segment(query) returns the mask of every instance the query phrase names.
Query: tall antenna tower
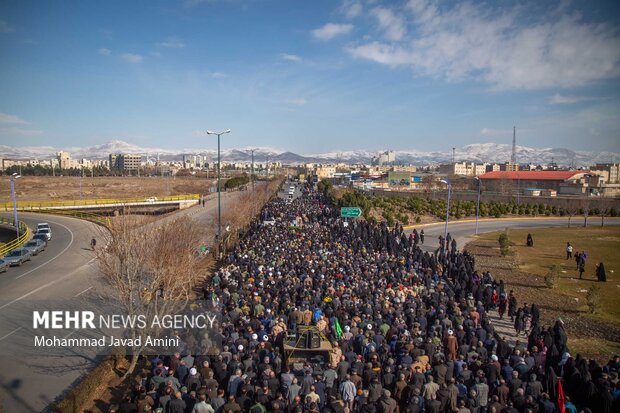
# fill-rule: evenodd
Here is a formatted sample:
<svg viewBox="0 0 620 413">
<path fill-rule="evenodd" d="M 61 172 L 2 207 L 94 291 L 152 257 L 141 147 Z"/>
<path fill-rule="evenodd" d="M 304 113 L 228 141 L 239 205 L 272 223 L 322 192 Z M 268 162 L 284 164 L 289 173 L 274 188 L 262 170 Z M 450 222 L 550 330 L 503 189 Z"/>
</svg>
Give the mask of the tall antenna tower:
<svg viewBox="0 0 620 413">
<path fill-rule="evenodd" d="M 511 158 L 510 160 L 511 164 L 515 165 L 516 163 L 516 127 L 513 126 L 513 138 L 512 145 Z"/>
<path fill-rule="evenodd" d="M 453 147 L 452 150 L 452 162 L 454 165 L 455 161 L 455 147 Z"/>
</svg>

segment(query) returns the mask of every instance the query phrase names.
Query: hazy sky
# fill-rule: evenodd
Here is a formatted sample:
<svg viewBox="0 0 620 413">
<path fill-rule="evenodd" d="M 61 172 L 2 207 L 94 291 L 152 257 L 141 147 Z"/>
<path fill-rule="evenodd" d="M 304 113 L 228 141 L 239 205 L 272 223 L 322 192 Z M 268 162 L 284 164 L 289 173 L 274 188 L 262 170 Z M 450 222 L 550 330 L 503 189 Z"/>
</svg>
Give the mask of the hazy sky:
<svg viewBox="0 0 620 413">
<path fill-rule="evenodd" d="M 454 146 L 483 142 L 511 143 L 513 125 L 517 126 L 519 144 L 537 147 L 563 147 L 582 150 L 620 150 L 620 1 L 440 1 L 318 0 L 58 1 L 3 0 L 0 4 L 0 144 L 15 146 L 90 146 L 117 138 L 141 146 L 168 148 L 215 148 L 214 140 L 200 131 L 232 128 L 224 143 L 226 147 L 265 146 L 307 154 L 348 149 L 410 149 L 447 151 Z"/>
</svg>

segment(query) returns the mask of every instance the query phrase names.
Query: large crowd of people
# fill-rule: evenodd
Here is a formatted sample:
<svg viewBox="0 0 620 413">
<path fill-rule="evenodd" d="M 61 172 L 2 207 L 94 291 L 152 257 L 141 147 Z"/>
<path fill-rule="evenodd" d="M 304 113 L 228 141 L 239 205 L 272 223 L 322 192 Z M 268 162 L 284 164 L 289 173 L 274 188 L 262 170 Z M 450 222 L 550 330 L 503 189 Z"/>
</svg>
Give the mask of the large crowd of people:
<svg viewBox="0 0 620 413">
<path fill-rule="evenodd" d="M 205 299 L 223 315 L 221 328 L 222 346 L 215 354 L 182 354 L 154 359 L 152 369 L 118 407 L 120 412 L 157 411 L 175 413 L 243 412 L 258 413 L 376 412 L 383 413 L 499 413 L 620 412 L 618 372 L 620 358 L 615 357 L 603 366 L 571 352 L 561 319 L 550 327 L 542 326 L 538 306 L 518 305 L 517 298 L 489 273 L 478 273 L 473 256 L 457 249 L 456 240 L 440 240 L 441 245 L 433 254 L 420 249 L 418 233 L 406 234 L 403 228 L 341 218 L 338 209 L 323 196 L 304 184 L 302 196 L 291 201 L 275 198 L 269 202 L 234 250 L 225 257 L 220 271 L 204 290 Z M 327 356 L 291 363 L 283 349 L 288 337 L 294 337 L 301 326 L 316 328 L 331 347 Z M 511 317 L 522 338 L 512 344 L 493 329 L 488 312 L 495 308 Z"/>
</svg>

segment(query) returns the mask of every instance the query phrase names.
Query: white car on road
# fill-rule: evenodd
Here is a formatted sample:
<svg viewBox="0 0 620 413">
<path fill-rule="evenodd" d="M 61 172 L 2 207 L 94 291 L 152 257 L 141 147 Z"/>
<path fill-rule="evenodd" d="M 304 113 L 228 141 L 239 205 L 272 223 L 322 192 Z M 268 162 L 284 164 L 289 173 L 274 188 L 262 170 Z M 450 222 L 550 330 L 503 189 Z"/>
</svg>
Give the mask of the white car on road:
<svg viewBox="0 0 620 413">
<path fill-rule="evenodd" d="M 51 240 L 52 236 L 52 233 L 50 228 L 48 227 L 49 228 L 44 228 L 38 229 L 36 235 L 40 235 L 38 234 L 44 235 L 47 239 L 47 241 Z"/>
</svg>

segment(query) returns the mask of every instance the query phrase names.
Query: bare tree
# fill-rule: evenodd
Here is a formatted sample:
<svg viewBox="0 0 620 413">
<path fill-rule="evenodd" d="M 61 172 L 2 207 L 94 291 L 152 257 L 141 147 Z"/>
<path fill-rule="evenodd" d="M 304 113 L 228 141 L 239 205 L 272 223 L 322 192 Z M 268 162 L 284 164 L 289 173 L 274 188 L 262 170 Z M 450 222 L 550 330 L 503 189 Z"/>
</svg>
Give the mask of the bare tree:
<svg viewBox="0 0 620 413">
<path fill-rule="evenodd" d="M 239 196 L 234 208 L 230 208 L 222 212 L 222 221 L 227 233 L 223 234 L 222 246 L 226 249 L 237 242 L 238 238 L 239 232 L 247 227 L 254 218 L 258 216 L 263 207 L 271 198 L 276 192 L 278 188 L 282 183 L 282 179 L 275 179 L 263 185 L 257 185 L 254 190 L 246 191 Z"/>
<path fill-rule="evenodd" d="M 104 235 L 103 244 L 108 246 L 97 250 L 96 254 L 101 274 L 108 285 L 109 292 L 104 292 L 108 303 L 119 313 L 129 317 L 143 317 L 148 320 L 170 314 L 175 314 L 184 308 L 191 297 L 193 288 L 200 279 L 202 258 L 195 252 L 201 241 L 201 235 L 197 226 L 187 216 L 177 219 L 146 233 L 132 220 L 120 217 L 111 223 Z M 126 338 L 135 339 L 142 337 L 142 345 L 130 347 L 131 363 L 124 377 L 132 373 L 136 366 L 138 358 L 147 348 L 144 338 L 148 336 L 156 336 L 162 331 L 156 326 L 148 324 L 145 328 L 130 327 L 126 332 Z"/>
<path fill-rule="evenodd" d="M 579 212 L 581 205 L 581 200 L 577 198 L 568 198 L 570 199 L 566 199 L 565 204 L 563 208 L 565 212 L 568 216 L 568 226 L 570 229 L 571 225 L 571 219 Z"/>
<path fill-rule="evenodd" d="M 599 200 L 599 210 L 601 217 L 601 226 L 604 226 L 604 218 L 607 216 L 611 215 L 612 210 L 613 210 L 616 203 L 613 199 L 609 198 L 606 198 Z"/>
<path fill-rule="evenodd" d="M 588 218 L 591 206 L 591 200 L 587 198 L 582 198 L 580 204 L 580 208 L 583 214 L 584 218 L 584 225 L 582 226 L 586 227 L 587 225 L 587 218 Z"/>
</svg>

